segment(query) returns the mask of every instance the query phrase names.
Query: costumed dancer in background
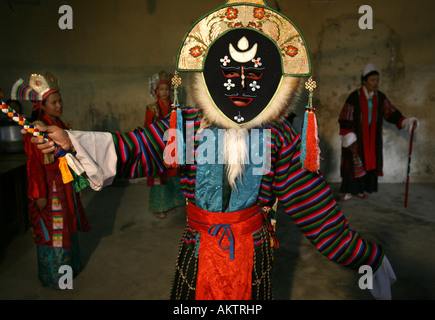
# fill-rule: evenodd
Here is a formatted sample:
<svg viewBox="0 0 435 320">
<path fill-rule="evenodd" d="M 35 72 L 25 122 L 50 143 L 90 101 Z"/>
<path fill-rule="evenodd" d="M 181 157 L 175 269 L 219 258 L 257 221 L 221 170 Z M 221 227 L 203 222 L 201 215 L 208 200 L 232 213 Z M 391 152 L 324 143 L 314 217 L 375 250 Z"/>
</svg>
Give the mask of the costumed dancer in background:
<svg viewBox="0 0 435 320">
<path fill-rule="evenodd" d="M 342 194 L 341 201 L 351 200 L 353 194 L 364 199 L 368 198 L 367 193 L 378 192 L 378 177 L 383 175 L 383 142 L 382 133 L 384 120 L 394 124 L 400 129 L 411 131 L 412 122 L 416 121 L 418 130 L 419 124 L 417 118 L 405 118 L 402 114 L 390 101 L 385 94 L 377 90 L 379 82 L 379 74 L 374 64 L 370 63 L 365 67 L 361 77 L 361 87 L 350 94 L 341 111 L 339 118 L 340 134 L 342 138 L 342 148 L 340 169 L 342 180 L 340 191 Z"/>
<path fill-rule="evenodd" d="M 177 207 L 185 205 L 185 197 L 181 191 L 177 168 L 173 168 L 154 176 L 148 177 L 147 184 L 150 188 L 149 199 L 149 209 L 157 218 L 165 218 L 168 212 L 172 212 Z M 171 76 L 163 71 L 153 75 L 149 80 L 149 84 L 150 94 L 155 101 L 151 104 L 147 106 L 144 127 L 148 126 L 153 123 L 162 120 L 170 115 L 172 102 L 171 99 Z"/>
<path fill-rule="evenodd" d="M 24 145 L 27 156 L 28 189 L 29 205 L 29 217 L 32 234 L 37 247 L 38 270 L 39 278 L 43 285 L 57 288 L 59 279 L 63 274 L 58 271 L 63 264 L 71 266 L 75 277 L 83 268 L 79 246 L 78 231 L 85 232 L 91 230 L 80 199 L 80 194 L 76 192 L 71 182 L 64 184 L 59 166 L 59 160 L 55 158 L 53 153 L 42 153 L 30 140 L 31 136 L 27 134 L 24 138 Z M 13 93 L 17 90 L 18 101 L 20 94 L 27 91 L 27 97 L 32 100 L 35 107 L 30 120 L 34 125 L 45 126 L 56 126 L 63 129 L 72 129 L 69 125 L 61 120 L 63 105 L 61 94 L 58 87 L 56 78 L 48 72 L 44 76 L 35 74 L 31 75 L 29 85 L 20 79 L 13 88 Z"/>
<path fill-rule="evenodd" d="M 319 160 L 312 94 L 315 84 L 309 81 L 305 85 L 310 94 L 302 136 L 296 132 L 286 118 L 307 77 L 311 75 L 311 64 L 305 40 L 291 21 L 259 0 L 228 0 L 226 4 L 214 10 L 193 25 L 182 42 L 177 59 L 177 71 L 192 72 L 191 95 L 197 107 L 173 109 L 170 119 L 163 119 L 147 127 L 123 134 L 117 133 L 67 131 L 48 126 L 46 132 L 53 141 L 67 150 L 74 147 L 78 159 L 96 184 L 110 185 L 115 178 L 126 177 L 152 176 L 178 164 L 182 191 L 187 199 L 187 224 L 181 243 L 170 299 L 214 299 L 219 300 L 272 299 L 273 232 L 268 223 L 268 211 L 277 198 L 285 212 L 318 251 L 332 261 L 356 271 L 363 265 L 373 267 L 373 295 L 379 299 L 391 299 L 390 286 L 396 278 L 381 245 L 366 240 L 350 227 L 319 171 Z M 32 138 L 44 152 L 53 151 L 53 143 L 44 143 Z"/>
</svg>

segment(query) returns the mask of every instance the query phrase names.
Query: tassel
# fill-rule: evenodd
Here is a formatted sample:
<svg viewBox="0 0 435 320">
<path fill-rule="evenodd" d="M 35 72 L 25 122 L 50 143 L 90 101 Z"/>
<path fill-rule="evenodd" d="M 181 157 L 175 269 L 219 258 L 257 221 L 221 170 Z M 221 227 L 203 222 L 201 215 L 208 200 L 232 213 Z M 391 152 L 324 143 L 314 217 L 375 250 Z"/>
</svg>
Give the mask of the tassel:
<svg viewBox="0 0 435 320">
<path fill-rule="evenodd" d="M 76 192 L 80 192 L 81 191 L 90 185 L 89 181 L 85 172 L 84 168 L 81 164 L 75 157 L 72 153 L 66 153 L 65 157 L 67 161 L 70 171 L 74 178 L 74 184 L 73 184 Z"/>
<path fill-rule="evenodd" d="M 176 125 L 177 132 L 176 130 L 177 138 L 177 148 L 176 152 L 178 153 L 178 165 L 180 165 L 184 164 L 184 149 L 185 151 L 184 144 L 184 140 L 183 135 L 184 137 L 183 122 L 182 112 L 181 107 L 177 106 L 177 127 Z"/>
<path fill-rule="evenodd" d="M 178 101 L 178 93 L 177 89 L 180 84 L 181 86 L 181 79 L 176 71 L 176 73 L 172 80 L 172 84 L 174 87 L 174 104 L 172 105 L 172 109 L 169 122 L 170 129 L 169 130 L 169 137 L 168 141 L 164 150 L 164 160 L 166 164 L 169 168 L 174 168 L 178 167 L 178 165 L 183 163 L 183 145 L 182 147 L 183 136 L 178 134 L 177 129 L 182 131 L 182 127 L 183 123 L 181 110 Z"/>
<path fill-rule="evenodd" d="M 318 133 L 318 128 L 317 121 L 315 113 L 315 109 L 312 105 L 313 90 L 316 88 L 316 82 L 311 78 L 306 82 L 305 87 L 310 91 L 309 96 L 309 102 L 305 112 L 304 119 L 304 123 L 302 135 L 301 149 L 301 153 L 300 160 L 304 169 L 313 172 L 318 172 L 320 168 L 320 153 Z"/>
<path fill-rule="evenodd" d="M 175 129 L 177 124 L 177 112 L 174 104 L 172 107 L 170 118 L 169 124 L 171 129 Z"/>
<path fill-rule="evenodd" d="M 307 132 L 308 116 L 308 112 L 307 110 L 304 114 L 304 118 L 302 130 L 301 145 L 301 150 L 300 161 L 302 164 L 302 166 L 305 162 L 307 152 L 306 145 Z"/>
<path fill-rule="evenodd" d="M 175 108 L 175 105 L 173 105 L 170 118 L 169 124 L 170 124 L 168 141 L 164 150 L 164 160 L 167 167 L 172 168 L 176 168 L 177 166 L 178 157 L 177 142 L 177 133 L 176 129 L 177 125 L 177 112 Z"/>
<path fill-rule="evenodd" d="M 59 162 L 59 168 L 61 172 L 63 183 L 66 184 L 70 182 L 74 181 L 74 179 L 69 169 L 67 161 L 65 157 L 60 157 L 58 158 Z"/>
<path fill-rule="evenodd" d="M 66 156 L 67 155 L 66 151 L 61 148 L 56 146 L 55 148 L 56 148 L 54 152 L 54 156 L 59 162 L 59 170 L 61 171 L 62 179 L 63 183 L 66 184 L 71 182 L 75 180 L 69 168 L 68 163 Z"/>
<path fill-rule="evenodd" d="M 87 178 L 82 174 L 83 175 L 77 175 L 72 169 L 71 171 L 72 176 L 73 174 L 74 180 L 74 184 L 73 184 L 75 191 L 76 192 L 78 193 L 87 188 L 90 184 Z"/>
<path fill-rule="evenodd" d="M 318 135 L 317 120 L 315 114 L 313 110 L 308 110 L 308 117 L 306 139 L 306 157 L 304 163 L 304 168 L 309 171 L 314 172 L 318 172 L 320 165 L 320 152 L 318 144 L 319 140 L 318 139 Z"/>
</svg>

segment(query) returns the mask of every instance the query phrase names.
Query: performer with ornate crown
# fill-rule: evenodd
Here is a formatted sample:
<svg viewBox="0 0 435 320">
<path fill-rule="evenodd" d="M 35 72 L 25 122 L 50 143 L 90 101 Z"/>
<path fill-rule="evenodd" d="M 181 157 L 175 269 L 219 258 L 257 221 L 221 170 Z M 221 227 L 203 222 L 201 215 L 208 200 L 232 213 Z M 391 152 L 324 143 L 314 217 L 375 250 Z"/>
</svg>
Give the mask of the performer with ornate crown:
<svg viewBox="0 0 435 320">
<path fill-rule="evenodd" d="M 27 156 L 28 189 L 29 205 L 29 219 L 34 240 L 37 246 L 37 253 L 39 278 L 43 285 L 57 288 L 59 279 L 63 274 L 59 272 L 59 268 L 64 265 L 71 266 L 75 277 L 84 267 L 81 260 L 78 231 L 86 232 L 90 230 L 87 218 L 80 199 L 80 193 L 76 192 L 72 182 L 65 183 L 63 179 L 59 161 L 52 152 L 43 154 L 30 140 L 31 136 L 27 134 L 24 138 L 24 145 Z M 52 74 L 48 72 L 44 75 L 32 74 L 28 85 L 21 78 L 13 88 L 13 95 L 17 100 L 24 99 L 31 99 L 35 106 L 34 111 L 35 119 L 31 119 L 33 124 L 41 127 L 54 126 L 68 130 L 72 129 L 69 125 L 61 120 L 63 105 L 61 94 L 59 90 L 57 80 Z"/>
<path fill-rule="evenodd" d="M 180 189 L 180 181 L 179 183 L 177 168 L 173 168 L 165 171 L 160 174 L 154 176 L 148 177 L 147 184 L 150 188 L 149 199 L 149 209 L 157 218 L 165 218 L 167 214 L 177 207 L 185 205 L 185 199 Z M 161 120 L 169 115 L 171 111 L 171 107 L 172 103 L 171 98 L 172 75 L 163 71 L 152 75 L 149 80 L 149 92 L 154 101 L 147 106 L 144 127 L 148 126 L 153 123 Z"/>
<path fill-rule="evenodd" d="M 286 119 L 292 105 L 303 87 L 304 78 L 311 75 L 311 65 L 307 45 L 302 35 L 292 22 L 260 0 L 230 0 L 194 24 L 181 44 L 177 62 L 177 70 L 193 72 L 192 95 L 196 108 L 183 108 L 175 101 L 170 117 L 128 133 L 113 133 L 65 131 L 52 126 L 46 131 L 51 139 L 65 149 L 75 148 L 78 160 L 88 167 L 87 172 L 97 184 L 108 185 L 117 177 L 151 176 L 164 171 L 169 167 L 178 166 L 182 190 L 188 201 L 186 229 L 182 238 L 171 295 L 171 299 L 272 299 L 273 233 L 268 220 L 270 205 L 278 199 L 288 216 L 321 254 L 340 265 L 357 270 L 363 265 L 371 266 L 374 274 L 372 294 L 377 298 L 390 298 L 390 283 L 395 277 L 381 245 L 363 239 L 358 232 L 352 230 L 319 171 L 319 154 L 316 121 L 312 99 L 315 82 L 310 79 L 306 85 L 310 95 L 301 137 Z M 38 146 L 46 152 L 53 150 L 53 143 L 42 143 Z M 173 84 L 180 85 L 177 77 Z"/>
</svg>

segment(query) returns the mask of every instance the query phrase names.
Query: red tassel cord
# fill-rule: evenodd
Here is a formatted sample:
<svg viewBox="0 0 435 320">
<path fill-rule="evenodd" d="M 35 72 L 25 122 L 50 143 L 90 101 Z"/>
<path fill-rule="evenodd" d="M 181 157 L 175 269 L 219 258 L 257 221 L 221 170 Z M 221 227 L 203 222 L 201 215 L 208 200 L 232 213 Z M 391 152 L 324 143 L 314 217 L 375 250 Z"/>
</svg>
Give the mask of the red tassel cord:
<svg viewBox="0 0 435 320">
<path fill-rule="evenodd" d="M 169 136 L 168 141 L 164 150 L 164 160 L 167 167 L 172 168 L 176 168 L 182 163 L 179 155 L 181 155 L 183 151 L 181 143 L 179 141 L 182 137 L 176 135 L 180 134 L 178 130 L 182 130 L 182 128 L 178 126 L 182 126 L 182 116 L 180 106 L 178 100 L 178 86 L 180 86 L 182 81 L 177 72 L 176 72 L 171 82 L 174 87 L 174 102 L 172 106 L 172 109 L 169 122 L 170 127 L 169 132 Z"/>
<path fill-rule="evenodd" d="M 313 110 L 309 110 L 308 113 L 307 134 L 306 141 L 306 156 L 304 164 L 304 168 L 309 171 L 314 172 L 318 172 L 320 167 L 320 152 L 318 135 L 317 120 L 315 114 Z"/>
<path fill-rule="evenodd" d="M 318 172 L 320 168 L 320 153 L 317 120 L 315 114 L 315 109 L 312 103 L 313 96 L 313 92 L 316 87 L 316 82 L 312 80 L 312 76 L 305 84 L 305 88 L 309 91 L 309 102 L 305 112 L 304 122 L 304 129 L 302 133 L 301 159 L 303 167 L 307 170 L 311 172 Z"/>
<path fill-rule="evenodd" d="M 174 106 L 173 105 L 172 109 L 169 122 L 170 127 L 169 130 L 169 137 L 168 141 L 164 150 L 164 159 L 167 166 L 167 167 L 172 168 L 176 168 L 177 166 L 178 155 L 177 140 L 177 116 L 176 107 Z"/>
</svg>

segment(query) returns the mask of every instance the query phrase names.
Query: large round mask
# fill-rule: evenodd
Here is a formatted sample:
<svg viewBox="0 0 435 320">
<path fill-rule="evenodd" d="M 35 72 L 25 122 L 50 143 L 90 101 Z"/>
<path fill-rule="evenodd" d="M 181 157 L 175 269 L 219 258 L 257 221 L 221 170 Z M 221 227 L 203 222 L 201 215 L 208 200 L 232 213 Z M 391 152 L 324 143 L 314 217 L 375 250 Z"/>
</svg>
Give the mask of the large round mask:
<svg viewBox="0 0 435 320">
<path fill-rule="evenodd" d="M 217 39 L 209 48 L 204 64 L 203 75 L 208 92 L 215 105 L 226 118 L 237 124 L 242 125 L 253 120 L 264 111 L 272 100 L 279 87 L 282 77 L 282 62 L 280 52 L 274 42 L 268 37 L 253 29 L 239 28 L 227 32 Z"/>
</svg>

